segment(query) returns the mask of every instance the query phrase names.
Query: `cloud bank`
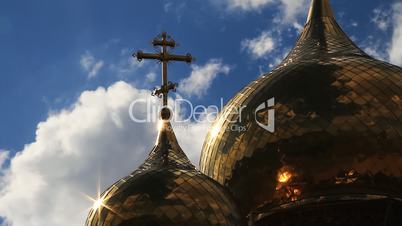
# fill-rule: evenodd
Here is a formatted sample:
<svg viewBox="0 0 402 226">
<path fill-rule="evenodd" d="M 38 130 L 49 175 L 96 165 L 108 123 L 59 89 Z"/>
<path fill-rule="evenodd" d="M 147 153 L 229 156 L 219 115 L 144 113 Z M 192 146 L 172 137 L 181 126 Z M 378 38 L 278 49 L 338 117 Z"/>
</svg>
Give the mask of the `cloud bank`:
<svg viewBox="0 0 402 226">
<path fill-rule="evenodd" d="M 372 22 L 379 30 L 388 34 L 391 34 L 389 40 L 374 40 L 374 36 L 369 36 L 363 45 L 365 52 L 374 57 L 378 59 L 388 61 L 395 65 L 402 66 L 402 4 L 401 2 L 392 4 L 388 7 L 381 6 L 373 10 L 373 15 L 371 19 Z"/>
<path fill-rule="evenodd" d="M 4 150 L 0 150 L 0 170 L 4 169 L 3 168 L 5 163 L 8 159 L 9 157 L 9 151 Z M 1 175 L 1 171 L 0 172 L 0 176 Z"/>
<path fill-rule="evenodd" d="M 393 5 L 393 32 L 391 44 L 389 52 L 389 58 L 391 62 L 400 66 L 402 66 L 402 3 L 397 3 Z"/>
<path fill-rule="evenodd" d="M 131 121 L 128 111 L 131 101 L 141 98 L 149 99 L 149 90 L 138 89 L 125 82 L 117 82 L 109 87 L 83 92 L 73 106 L 52 114 L 44 121 L 38 124 L 36 132 L 36 138 L 34 142 L 26 145 L 11 161 L 9 167 L 0 178 L 0 215 L 7 220 L 3 225 L 24 226 L 59 226 L 84 225 L 88 211 L 92 204 L 84 195 L 95 197 L 99 179 L 102 190 L 118 179 L 128 174 L 139 166 L 145 159 L 152 147 L 156 138 L 156 123 L 149 123 L 139 124 Z M 180 144 L 194 163 L 198 163 L 202 143 L 209 124 L 207 122 L 195 123 L 190 122 L 186 129 L 176 129 Z M 137 106 L 134 110 L 135 115 L 145 117 L 145 109 Z M 0 162 L 7 158 L 6 152 L 0 152 Z M 155 98 L 151 98 L 151 103 L 160 102 Z"/>
</svg>

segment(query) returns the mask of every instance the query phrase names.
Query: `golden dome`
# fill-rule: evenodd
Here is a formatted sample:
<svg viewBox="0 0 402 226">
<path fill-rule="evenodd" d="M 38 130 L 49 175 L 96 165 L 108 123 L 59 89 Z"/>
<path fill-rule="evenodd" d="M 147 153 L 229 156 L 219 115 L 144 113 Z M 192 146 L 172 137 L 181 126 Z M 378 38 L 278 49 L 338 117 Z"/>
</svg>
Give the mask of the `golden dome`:
<svg viewBox="0 0 402 226">
<path fill-rule="evenodd" d="M 144 59 L 156 59 L 162 63 L 162 86 L 154 90 L 152 95 L 163 98 L 163 107 L 160 113 L 160 126 L 157 141 L 147 160 L 133 173 L 117 182 L 105 191 L 95 203 L 86 221 L 86 226 L 213 226 L 240 226 L 242 222 L 238 209 L 230 195 L 221 185 L 196 169 L 190 162 L 178 143 L 172 127 L 169 121 L 172 115 L 168 105 L 168 96 L 169 92 L 176 89 L 177 84 L 168 81 L 167 70 L 167 62 L 172 61 L 183 61 L 189 63 L 194 59 L 190 54 L 183 56 L 169 54 L 168 47 L 176 47 L 176 42 L 165 32 L 153 40 L 153 45 L 162 47 L 159 53 L 144 53 L 140 51 L 133 55 L 140 61 Z"/>
<path fill-rule="evenodd" d="M 103 193 L 89 214 L 86 225 L 91 226 L 176 226 L 186 225 L 197 226 L 240 226 L 240 216 L 234 203 L 222 186 L 197 170 L 190 162 L 178 144 L 176 138 L 169 122 L 164 121 L 158 136 L 157 143 L 144 164 L 131 174 L 115 183 Z"/>
<path fill-rule="evenodd" d="M 359 49 L 345 34 L 334 19 L 328 0 L 313 0 L 307 22 L 295 47 L 278 67 L 268 74 L 263 75 L 240 91 L 227 105 L 210 131 L 205 141 L 200 162 L 201 171 L 225 186 L 234 196 L 245 215 L 261 206 L 277 206 L 302 200 L 324 200 L 336 196 L 342 199 L 366 199 L 372 197 L 383 197 L 402 198 L 402 68 L 372 58 Z M 275 115 L 275 132 L 260 125 L 272 125 L 271 118 Z M 245 107 L 240 114 L 233 114 L 233 109 L 240 109 Z"/>
</svg>

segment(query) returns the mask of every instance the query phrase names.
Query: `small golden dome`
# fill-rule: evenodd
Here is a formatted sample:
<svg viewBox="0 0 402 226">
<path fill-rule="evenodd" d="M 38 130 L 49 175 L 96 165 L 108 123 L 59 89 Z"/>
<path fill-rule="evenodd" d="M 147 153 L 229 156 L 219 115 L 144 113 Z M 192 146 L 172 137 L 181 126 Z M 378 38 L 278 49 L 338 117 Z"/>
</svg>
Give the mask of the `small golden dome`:
<svg viewBox="0 0 402 226">
<path fill-rule="evenodd" d="M 103 193 L 90 212 L 86 224 L 88 226 L 179 226 L 183 225 L 200 226 L 239 226 L 241 221 L 237 208 L 231 197 L 221 185 L 200 172 L 192 165 L 178 144 L 169 121 L 164 121 L 158 136 L 157 143 L 145 163 L 130 175 L 118 181 Z"/>
</svg>

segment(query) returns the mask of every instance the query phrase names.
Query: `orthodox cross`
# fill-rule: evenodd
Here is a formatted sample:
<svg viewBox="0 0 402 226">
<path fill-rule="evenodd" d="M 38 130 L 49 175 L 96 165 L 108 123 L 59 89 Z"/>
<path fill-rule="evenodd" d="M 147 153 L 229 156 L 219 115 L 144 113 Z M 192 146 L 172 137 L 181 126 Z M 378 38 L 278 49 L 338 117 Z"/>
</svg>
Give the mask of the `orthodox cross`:
<svg viewBox="0 0 402 226">
<path fill-rule="evenodd" d="M 154 47 L 161 46 L 161 51 L 157 53 L 146 53 L 139 51 L 132 56 L 136 57 L 138 61 L 142 61 L 144 59 L 154 59 L 159 60 L 162 64 L 162 86 L 159 88 L 155 88 L 152 93 L 153 96 L 163 97 L 163 107 L 167 106 L 168 94 L 171 90 L 175 91 L 178 84 L 168 81 L 167 74 L 167 65 L 169 61 L 180 61 L 190 63 L 194 60 L 190 53 L 186 55 L 174 55 L 169 53 L 168 47 L 172 48 L 176 47 L 176 42 L 169 36 L 164 31 L 160 36 L 156 37 L 152 42 Z"/>
</svg>

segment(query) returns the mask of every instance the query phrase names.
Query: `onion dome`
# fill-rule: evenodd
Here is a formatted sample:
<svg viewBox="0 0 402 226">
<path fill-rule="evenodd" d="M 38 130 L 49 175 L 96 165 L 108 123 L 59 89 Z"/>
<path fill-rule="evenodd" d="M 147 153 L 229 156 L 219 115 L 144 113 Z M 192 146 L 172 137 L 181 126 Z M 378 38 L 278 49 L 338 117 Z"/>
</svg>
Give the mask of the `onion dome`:
<svg viewBox="0 0 402 226">
<path fill-rule="evenodd" d="M 169 91 L 175 89 L 175 84 L 167 80 L 166 63 L 171 60 L 191 62 L 191 55 L 182 56 L 170 55 L 167 51 L 167 46 L 175 46 L 175 42 L 164 33 L 159 37 L 163 40 L 154 39 L 154 46 L 162 45 L 162 54 L 151 54 L 140 52 L 136 53 L 138 60 L 145 59 L 160 59 L 163 65 L 162 70 L 163 86 L 159 89 L 154 90 L 154 94 L 163 98 L 163 108 L 161 112 L 161 123 L 157 141 L 148 158 L 140 167 L 128 176 L 118 181 L 104 192 L 95 203 L 86 221 L 86 226 L 212 226 L 241 226 L 241 218 L 236 205 L 228 192 L 218 183 L 196 169 L 191 163 L 179 145 L 170 123 L 171 112 L 167 106 Z"/>
<path fill-rule="evenodd" d="M 229 195 L 221 185 L 195 169 L 178 144 L 174 133 L 169 122 L 163 122 L 162 128 L 159 133 L 157 143 L 146 161 L 138 169 L 128 176 L 118 181 L 104 192 L 101 196 L 100 203 L 91 210 L 86 223 L 87 226 L 148 226 L 152 225 L 159 226 L 176 226 L 181 225 L 204 226 L 233 226 L 240 225 L 240 217 L 235 204 Z"/>
<path fill-rule="evenodd" d="M 342 30 L 334 18 L 328 0 L 312 0 L 310 11 L 307 22 L 294 48 L 279 66 L 271 72 L 260 77 L 244 88 L 227 104 L 208 134 L 204 144 L 200 163 L 201 171 L 221 183 L 232 193 L 242 209 L 243 214 L 249 214 L 252 222 L 264 221 L 264 225 L 295 225 L 289 221 L 303 222 L 324 225 L 383 225 L 384 219 L 391 219 L 394 213 L 398 213 L 397 218 L 402 221 L 400 212 L 402 196 L 402 68 L 372 58 L 359 49 Z M 338 219 L 338 223 L 342 222 L 341 215 L 348 219 L 353 219 L 352 214 L 359 212 L 356 206 L 370 206 L 372 212 L 359 216 L 372 224 L 356 223 L 335 224 L 331 219 Z M 313 215 L 322 217 L 322 219 L 312 223 L 305 219 Z M 298 209 L 293 215 L 285 211 L 290 207 Z M 334 204 L 336 210 L 322 207 Z M 235 109 L 241 109 L 241 114 L 234 114 Z M 350 202 L 359 203 L 353 207 Z M 367 217 L 379 215 L 383 217 Z M 378 203 L 385 204 L 380 207 Z M 284 211 L 282 215 L 277 212 Z"/>
</svg>

